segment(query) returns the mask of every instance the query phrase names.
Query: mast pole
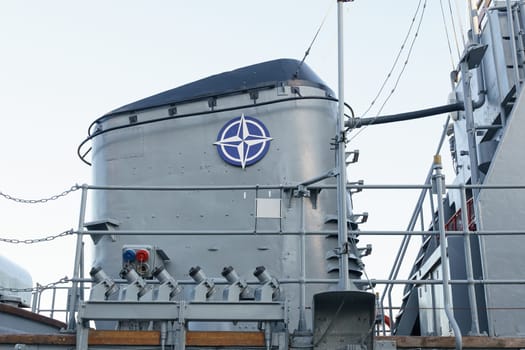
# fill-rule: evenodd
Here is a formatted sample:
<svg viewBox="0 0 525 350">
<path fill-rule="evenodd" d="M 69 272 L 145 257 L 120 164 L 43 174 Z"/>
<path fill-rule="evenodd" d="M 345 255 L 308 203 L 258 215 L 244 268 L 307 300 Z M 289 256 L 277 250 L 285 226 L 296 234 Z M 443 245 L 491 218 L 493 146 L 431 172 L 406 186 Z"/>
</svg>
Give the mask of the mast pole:
<svg viewBox="0 0 525 350">
<path fill-rule="evenodd" d="M 349 250 L 347 220 L 347 205 L 346 201 L 347 193 L 346 182 L 347 184 L 345 154 L 344 109 L 344 72 L 343 21 L 343 3 L 350 0 L 337 0 L 338 4 L 337 12 L 338 22 L 338 117 L 335 145 L 336 153 L 336 166 L 338 171 L 337 182 L 338 220 L 338 238 L 340 258 L 339 259 L 339 285 L 342 290 L 350 290 L 350 285 L 348 270 L 348 262 Z"/>
</svg>

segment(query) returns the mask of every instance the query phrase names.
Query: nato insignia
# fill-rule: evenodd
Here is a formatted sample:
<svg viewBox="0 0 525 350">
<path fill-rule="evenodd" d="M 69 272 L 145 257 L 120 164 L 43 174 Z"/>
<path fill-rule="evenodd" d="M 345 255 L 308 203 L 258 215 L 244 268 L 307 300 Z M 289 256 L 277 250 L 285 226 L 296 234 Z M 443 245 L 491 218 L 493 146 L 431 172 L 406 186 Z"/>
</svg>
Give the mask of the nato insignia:
<svg viewBox="0 0 525 350">
<path fill-rule="evenodd" d="M 226 123 L 218 133 L 217 141 L 213 144 L 217 146 L 217 150 L 221 158 L 226 162 L 232 165 L 244 168 L 256 163 L 263 158 L 268 151 L 272 139 L 264 124 L 256 118 L 242 115 L 233 119 Z"/>
</svg>

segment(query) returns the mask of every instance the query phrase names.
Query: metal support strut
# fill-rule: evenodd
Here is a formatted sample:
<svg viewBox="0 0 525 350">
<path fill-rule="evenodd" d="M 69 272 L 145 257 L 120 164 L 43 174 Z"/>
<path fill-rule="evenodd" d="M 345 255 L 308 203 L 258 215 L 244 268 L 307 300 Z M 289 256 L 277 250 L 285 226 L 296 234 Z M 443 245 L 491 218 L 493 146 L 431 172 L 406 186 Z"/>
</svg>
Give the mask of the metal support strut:
<svg viewBox="0 0 525 350">
<path fill-rule="evenodd" d="M 475 287 L 473 282 L 474 278 L 472 258 L 470 230 L 469 225 L 468 209 L 465 190 L 465 184 L 463 184 L 460 189 L 461 201 L 461 215 L 464 237 L 465 260 L 466 266 L 466 271 L 468 283 L 468 294 L 471 313 L 471 330 L 470 335 L 480 335 L 478 316 L 478 310 Z"/>
<path fill-rule="evenodd" d="M 441 259 L 441 263 L 443 274 L 443 289 L 445 312 L 454 333 L 456 346 L 456 350 L 462 350 L 462 338 L 461 331 L 456 320 L 455 320 L 451 304 L 451 298 L 449 286 L 449 270 L 447 252 L 447 242 L 445 232 L 445 224 L 443 200 L 444 188 L 444 176 L 441 170 L 442 170 L 441 155 L 435 155 L 433 164 L 434 174 L 432 178 L 432 184 L 437 198 L 438 212 L 438 222 L 440 242 Z"/>
<path fill-rule="evenodd" d="M 337 16 L 338 14 L 338 70 L 339 74 L 338 81 L 338 121 L 336 131 L 336 140 L 335 144 L 336 156 L 336 166 L 339 172 L 337 176 L 337 192 L 338 214 L 338 241 L 340 249 L 347 244 L 348 240 L 347 218 L 346 187 L 347 178 L 346 174 L 345 151 L 345 144 L 343 135 L 345 126 L 344 123 L 345 119 L 344 112 L 344 70 L 343 24 L 343 1 L 338 1 Z M 339 268 L 340 288 L 343 290 L 350 290 L 350 283 L 348 273 L 348 253 L 341 249 L 342 253 L 339 257 Z"/>
<path fill-rule="evenodd" d="M 86 211 L 86 207 L 88 186 L 85 184 L 81 186 L 82 190 L 80 209 L 78 224 L 78 229 L 76 245 L 75 260 L 72 286 L 68 310 L 69 316 L 67 328 L 69 330 L 74 330 L 76 326 L 75 314 L 78 308 L 80 296 L 78 282 L 80 277 L 82 260 L 83 260 L 83 236 L 82 232 L 84 229 L 84 223 Z"/>
</svg>

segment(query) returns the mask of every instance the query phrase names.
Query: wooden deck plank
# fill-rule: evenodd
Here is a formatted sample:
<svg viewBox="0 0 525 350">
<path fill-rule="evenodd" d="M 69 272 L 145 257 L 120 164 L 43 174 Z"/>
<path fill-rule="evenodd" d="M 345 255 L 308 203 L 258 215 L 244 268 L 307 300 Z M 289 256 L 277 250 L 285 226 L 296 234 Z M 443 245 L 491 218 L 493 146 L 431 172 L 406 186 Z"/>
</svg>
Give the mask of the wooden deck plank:
<svg viewBox="0 0 525 350">
<path fill-rule="evenodd" d="M 156 346 L 160 345 L 160 331 L 123 331 L 101 330 L 92 330 L 89 332 L 88 343 L 90 345 L 131 345 Z"/>
<path fill-rule="evenodd" d="M 455 338 L 451 336 L 446 337 L 442 336 L 380 336 L 374 338 L 378 340 L 395 341 L 397 348 L 455 348 Z M 504 349 L 513 348 L 525 348 L 525 338 L 507 337 L 468 336 L 467 336 L 462 338 L 464 348 L 500 348 Z"/>
<path fill-rule="evenodd" d="M 239 332 L 209 331 L 191 331 L 186 333 L 186 345 L 189 346 L 244 346 L 263 347 L 265 343 L 264 340 L 264 333 L 260 332 Z"/>
<path fill-rule="evenodd" d="M 186 335 L 186 343 L 187 347 L 196 346 L 206 347 L 229 346 L 264 347 L 264 333 L 258 332 L 188 331 Z M 160 346 L 160 331 L 114 331 L 92 330 L 89 333 L 89 345 L 112 345 L 131 346 L 135 345 L 152 346 Z M 69 346 L 76 344 L 76 338 L 74 334 L 0 334 L 0 344 L 57 345 Z M 434 348 L 451 349 L 455 348 L 455 337 L 426 336 L 422 337 L 410 336 L 377 336 L 376 341 L 392 341 L 396 343 L 397 348 L 403 349 L 414 348 Z M 462 338 L 464 348 L 491 349 L 519 349 L 525 348 L 525 337 L 497 337 L 475 336 L 466 336 Z"/>
<path fill-rule="evenodd" d="M 88 345 L 160 345 L 160 332 L 156 331 L 114 331 L 90 330 L 88 341 Z M 76 334 L 0 334 L 0 344 L 16 344 L 21 343 L 31 345 L 76 345 Z"/>
</svg>

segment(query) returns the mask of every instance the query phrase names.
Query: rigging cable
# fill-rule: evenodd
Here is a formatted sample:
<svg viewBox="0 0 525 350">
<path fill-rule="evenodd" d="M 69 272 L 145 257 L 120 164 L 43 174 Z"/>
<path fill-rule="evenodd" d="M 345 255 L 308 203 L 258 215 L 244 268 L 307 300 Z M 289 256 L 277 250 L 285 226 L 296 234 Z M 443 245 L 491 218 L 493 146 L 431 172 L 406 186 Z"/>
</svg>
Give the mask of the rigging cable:
<svg viewBox="0 0 525 350">
<path fill-rule="evenodd" d="M 444 29 L 447 41 L 448 49 L 451 62 L 452 70 L 454 70 L 454 66 L 455 66 L 451 47 L 449 34 L 448 32 L 446 20 L 444 11 L 443 6 L 442 0 L 440 0 L 440 5 L 443 22 Z M 457 45 L 457 41 L 456 39 L 456 43 Z"/>
<path fill-rule="evenodd" d="M 419 0 L 418 5 L 410 24 L 409 29 L 403 41 L 399 51 L 394 61 L 390 70 L 382 84 L 376 95 L 370 104 L 367 110 L 363 113 L 362 113 L 361 117 L 365 116 L 370 110 L 373 106 L 379 97 L 386 85 L 392 75 L 395 68 L 404 49 L 409 37 L 411 32 L 421 5 L 421 0 Z"/>
<path fill-rule="evenodd" d="M 425 0 L 423 6 L 417 27 L 416 31 L 412 40 L 406 59 L 400 72 L 399 73 L 394 86 L 385 100 L 378 111 L 375 118 L 376 119 L 378 118 L 381 112 L 395 91 L 406 68 L 408 64 L 410 57 L 419 33 L 424 16 L 427 4 L 427 0 Z M 348 143 L 353 140 L 365 130 L 367 126 L 362 127 L 355 135 L 348 139 Z"/>
<path fill-rule="evenodd" d="M 455 42 L 458 56 L 458 60 L 459 60 L 461 56 L 459 42 L 458 44 L 457 33 L 454 18 L 450 0 L 448 0 L 449 10 L 451 19 L 452 27 L 454 35 Z M 465 46 L 464 42 L 463 45 L 464 46 Z"/>
<path fill-rule="evenodd" d="M 303 57 L 297 68 L 297 69 L 293 76 L 294 78 L 298 78 L 297 77 L 301 68 L 310 52 L 310 51 L 322 28 L 328 16 L 332 9 L 335 2 L 332 1 L 331 4 L 328 9 L 311 42 L 309 46 L 305 52 Z"/>
<path fill-rule="evenodd" d="M 464 23 L 463 18 L 461 14 L 462 13 L 460 9 L 457 1 L 455 1 L 456 12 L 457 16 L 456 20 L 461 32 L 461 39 L 463 47 L 465 47 L 466 46 L 464 29 L 461 23 Z"/>
<path fill-rule="evenodd" d="M 376 115 L 379 116 L 379 115 L 395 91 L 406 68 L 408 64 L 415 43 L 418 37 L 422 22 L 424 16 L 427 3 L 427 0 L 425 0 L 417 28 L 410 46 L 406 59 L 393 87 L 389 94 L 381 106 L 379 110 Z"/>
</svg>

